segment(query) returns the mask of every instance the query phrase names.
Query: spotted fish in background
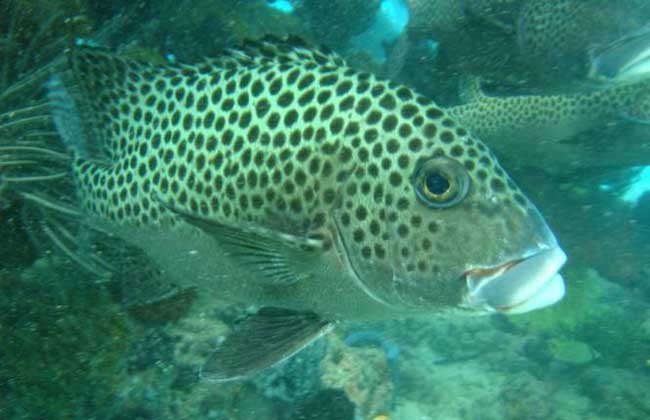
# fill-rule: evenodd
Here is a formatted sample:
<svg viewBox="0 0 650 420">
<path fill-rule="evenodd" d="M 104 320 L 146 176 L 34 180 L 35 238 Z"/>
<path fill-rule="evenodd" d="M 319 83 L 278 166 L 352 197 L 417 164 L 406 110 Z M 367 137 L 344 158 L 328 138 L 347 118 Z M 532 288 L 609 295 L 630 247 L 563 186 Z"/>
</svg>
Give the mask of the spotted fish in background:
<svg viewBox="0 0 650 420">
<path fill-rule="evenodd" d="M 620 167 L 628 165 L 646 165 L 650 163 L 646 145 L 641 142 L 620 142 L 610 141 L 599 147 L 595 138 L 585 143 L 571 141 L 576 135 L 624 120 L 646 123 L 650 120 L 650 77 L 630 83 L 616 83 L 594 92 L 553 95 L 534 95 L 494 96 L 483 93 L 478 79 L 468 79 L 462 90 L 464 104 L 448 108 L 447 112 L 473 134 L 487 142 L 499 155 L 511 165 L 539 168 L 549 173 L 564 175 L 603 166 Z M 609 158 L 603 159 L 605 153 Z"/>
<path fill-rule="evenodd" d="M 645 27 L 639 30 L 634 31 L 601 48 L 596 48 L 591 51 L 590 58 L 590 62 L 589 77 L 595 80 L 606 83 L 615 83 L 635 81 L 640 79 L 647 78 L 650 71 L 650 27 Z"/>
<path fill-rule="evenodd" d="M 203 298 L 250 302 L 262 307 L 225 340 L 203 368 L 203 376 L 219 381 L 241 378 L 290 356 L 331 328 L 337 320 L 394 318 L 449 312 L 522 312 L 555 303 L 564 293 L 563 281 L 558 272 L 566 258 L 540 214 L 504 172 L 490 151 L 432 102 L 405 88 L 348 67 L 338 55 L 314 50 L 293 39 L 252 42 L 219 58 L 194 65 L 152 65 L 120 58 L 95 50 L 80 47 L 69 52 L 69 69 L 49 82 L 54 121 L 71 153 L 78 199 L 88 221 L 144 250 L 165 275 L 181 286 L 196 286 Z"/>
</svg>

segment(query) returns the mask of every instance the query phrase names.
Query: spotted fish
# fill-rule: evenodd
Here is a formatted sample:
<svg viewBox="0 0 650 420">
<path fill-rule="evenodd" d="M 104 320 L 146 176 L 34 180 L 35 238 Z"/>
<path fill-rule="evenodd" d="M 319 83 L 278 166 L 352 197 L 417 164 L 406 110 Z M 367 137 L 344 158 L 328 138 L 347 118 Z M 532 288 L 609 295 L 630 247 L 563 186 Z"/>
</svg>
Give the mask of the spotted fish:
<svg viewBox="0 0 650 420">
<path fill-rule="evenodd" d="M 512 19 L 509 15 L 519 7 L 520 0 L 470 0 L 461 2 L 452 0 L 405 0 L 410 10 L 409 30 L 418 33 L 425 33 L 438 40 L 450 34 L 463 30 L 474 20 L 508 31 L 512 31 L 507 22 Z"/>
<path fill-rule="evenodd" d="M 465 313 L 522 312 L 551 304 L 562 297 L 565 288 L 558 272 L 566 258 L 540 214 L 503 170 L 491 152 L 432 101 L 406 88 L 351 68 L 336 54 L 312 49 L 295 39 L 249 42 L 221 57 L 196 64 L 152 65 L 81 47 L 69 52 L 69 69 L 49 82 L 52 115 L 67 148 L 74 154 L 72 171 L 80 204 L 88 221 L 142 249 L 164 274 L 180 286 L 195 286 L 202 297 L 252 303 L 262 307 L 227 338 L 206 363 L 202 375 L 216 381 L 242 378 L 292 355 L 333 327 L 335 321 L 392 318 L 451 312 Z"/>
<path fill-rule="evenodd" d="M 464 104 L 448 108 L 448 113 L 474 134 L 486 142 L 511 164 L 526 167 L 540 167 L 549 173 L 564 174 L 608 165 L 615 167 L 634 165 L 644 165 L 650 163 L 645 143 L 610 141 L 602 145 L 597 144 L 593 135 L 588 142 L 571 142 L 572 138 L 581 133 L 625 120 L 647 122 L 650 118 L 650 79 L 646 78 L 635 82 L 614 84 L 602 89 L 586 93 L 547 95 L 494 96 L 483 93 L 478 79 L 468 80 L 463 89 Z M 603 161 L 603 155 L 608 155 L 607 159 Z"/>
<path fill-rule="evenodd" d="M 614 83 L 627 82 L 647 78 L 650 71 L 650 27 L 646 27 L 632 32 L 603 47 L 592 50 L 590 56 L 590 63 L 589 78 L 606 83 Z"/>
</svg>

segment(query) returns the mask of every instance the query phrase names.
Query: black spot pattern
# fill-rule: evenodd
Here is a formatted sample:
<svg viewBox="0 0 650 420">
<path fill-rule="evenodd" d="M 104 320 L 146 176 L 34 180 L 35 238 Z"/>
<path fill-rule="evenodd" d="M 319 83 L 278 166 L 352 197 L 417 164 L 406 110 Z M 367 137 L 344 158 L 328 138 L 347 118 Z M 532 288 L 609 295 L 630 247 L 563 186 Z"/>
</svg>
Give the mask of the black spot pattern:
<svg viewBox="0 0 650 420">
<path fill-rule="evenodd" d="M 476 191 L 486 191 L 521 209 L 530 205 L 498 165 L 487 149 L 428 99 L 414 94 L 409 88 L 379 81 L 374 76 L 347 68 L 340 63 L 333 65 L 328 58 L 276 59 L 272 56 L 237 58 L 217 65 L 152 66 L 114 58 L 78 64 L 93 74 L 123 74 L 97 82 L 92 75 L 81 85 L 98 99 L 95 111 L 103 122 L 100 131 L 111 143 L 108 148 L 115 165 L 105 166 L 79 162 L 76 170 L 87 210 L 116 222 L 180 227 L 184 226 L 161 202 L 207 218 L 236 223 L 278 223 L 300 235 L 308 234 L 307 229 L 323 225 L 326 232 L 340 231 L 344 241 L 355 244 L 352 257 L 362 270 L 375 270 L 376 262 L 404 259 L 404 268 L 430 277 L 440 267 L 432 259 L 449 233 L 444 224 L 428 218 L 419 206 L 412 184 L 412 174 L 419 161 L 436 156 L 457 160 L 471 178 Z"/>
</svg>

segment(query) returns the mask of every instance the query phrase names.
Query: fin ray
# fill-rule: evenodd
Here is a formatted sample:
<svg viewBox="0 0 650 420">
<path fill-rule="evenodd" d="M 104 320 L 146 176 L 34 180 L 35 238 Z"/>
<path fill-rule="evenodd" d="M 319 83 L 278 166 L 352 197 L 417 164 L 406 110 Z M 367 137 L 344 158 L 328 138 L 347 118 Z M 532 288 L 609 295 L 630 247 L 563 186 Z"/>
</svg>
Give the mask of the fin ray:
<svg viewBox="0 0 650 420">
<path fill-rule="evenodd" d="M 269 62 L 278 62 L 283 63 L 298 62 L 302 63 L 309 62 L 314 62 L 321 65 L 343 66 L 346 62 L 342 57 L 325 47 L 315 48 L 301 38 L 294 36 L 280 38 L 272 35 L 268 35 L 258 40 L 245 39 L 241 47 L 226 50 L 222 56 L 210 61 L 211 64 L 228 68 L 241 65 L 249 66 L 254 65 L 262 65 Z"/>
<path fill-rule="evenodd" d="M 257 372 L 277 364 L 291 357 L 332 329 L 333 324 L 321 318 L 313 312 L 300 312 L 286 309 L 271 307 L 265 307 L 249 317 L 233 332 L 227 336 L 225 340 L 206 362 L 201 371 L 201 376 L 211 381 L 224 382 L 246 378 Z"/>
<path fill-rule="evenodd" d="M 235 227 L 193 214 L 157 199 L 163 206 L 189 224 L 194 226 L 229 248 L 229 255 L 257 272 L 264 281 L 272 285 L 281 286 L 287 286 L 305 280 L 310 276 L 304 272 L 311 266 L 315 266 L 316 260 L 325 246 L 322 240 L 280 232 L 259 226 L 243 224 Z"/>
</svg>

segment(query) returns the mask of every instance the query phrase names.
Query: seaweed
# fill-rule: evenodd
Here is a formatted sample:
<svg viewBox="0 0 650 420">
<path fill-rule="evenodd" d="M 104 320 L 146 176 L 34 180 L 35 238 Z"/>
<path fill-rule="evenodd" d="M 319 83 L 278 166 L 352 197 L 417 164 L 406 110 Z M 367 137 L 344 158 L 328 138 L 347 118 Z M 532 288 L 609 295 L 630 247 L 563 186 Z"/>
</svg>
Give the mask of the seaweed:
<svg viewBox="0 0 650 420">
<path fill-rule="evenodd" d="M 5 273 L 0 282 L 0 309 L 3 314 L 0 322 L 3 344 L 0 350 L 0 381 L 5 388 L 0 397 L 0 416 L 4 418 L 75 418 L 95 416 L 110 409 L 118 388 L 125 378 L 125 354 L 129 346 L 132 331 L 130 322 L 120 308 L 111 301 L 109 293 L 86 278 L 81 277 L 71 265 L 52 257 L 39 260 L 32 268 L 23 272 Z"/>
</svg>

